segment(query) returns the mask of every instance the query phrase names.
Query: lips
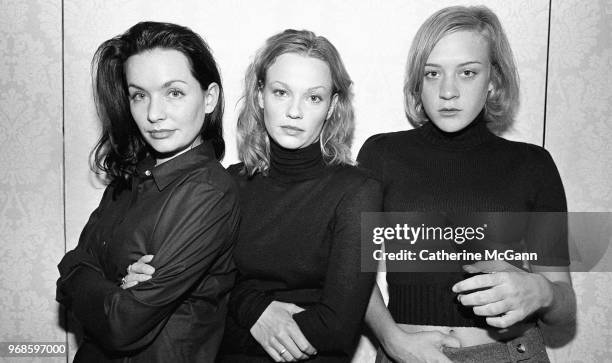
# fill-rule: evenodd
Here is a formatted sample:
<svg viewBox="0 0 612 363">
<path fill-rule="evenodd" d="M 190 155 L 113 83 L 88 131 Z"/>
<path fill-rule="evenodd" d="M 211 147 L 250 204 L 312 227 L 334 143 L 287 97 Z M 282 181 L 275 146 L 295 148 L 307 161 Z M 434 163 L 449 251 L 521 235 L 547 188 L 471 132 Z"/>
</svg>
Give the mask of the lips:
<svg viewBox="0 0 612 363">
<path fill-rule="evenodd" d="M 304 130 L 298 127 L 289 125 L 284 125 L 280 128 L 286 133 L 289 135 L 296 135 L 302 132 L 304 132 Z"/>
<path fill-rule="evenodd" d="M 445 107 L 443 108 L 438 109 L 439 114 L 443 116 L 453 116 L 457 114 L 462 110 L 457 108 L 451 107 Z"/>
<path fill-rule="evenodd" d="M 163 129 L 158 129 L 160 130 L 155 130 L 149 131 L 149 133 L 153 139 L 164 139 L 169 137 L 173 135 L 173 133 L 177 130 Z"/>
</svg>

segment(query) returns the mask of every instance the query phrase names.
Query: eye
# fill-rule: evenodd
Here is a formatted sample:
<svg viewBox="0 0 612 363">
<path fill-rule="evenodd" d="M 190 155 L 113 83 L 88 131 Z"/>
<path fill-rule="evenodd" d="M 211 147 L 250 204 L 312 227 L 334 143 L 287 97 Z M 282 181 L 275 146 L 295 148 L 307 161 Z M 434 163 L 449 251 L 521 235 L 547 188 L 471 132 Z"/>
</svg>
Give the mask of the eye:
<svg viewBox="0 0 612 363">
<path fill-rule="evenodd" d="M 129 96 L 132 101 L 141 101 L 145 98 L 145 94 L 142 92 L 135 92 Z"/>
<path fill-rule="evenodd" d="M 173 98 L 179 98 L 183 96 L 184 96 L 184 92 L 178 89 L 170 89 L 168 93 L 169 96 Z"/>
<path fill-rule="evenodd" d="M 473 71 L 468 69 L 469 70 L 464 70 L 461 72 L 461 76 L 465 78 L 473 78 L 477 73 Z"/>
<path fill-rule="evenodd" d="M 310 95 L 309 97 L 309 101 L 316 104 L 316 103 L 320 103 L 323 100 L 322 97 L 321 97 L 317 95 Z"/>
<path fill-rule="evenodd" d="M 429 71 L 425 71 L 425 78 L 432 79 L 438 78 L 440 75 L 440 73 L 438 71 L 434 70 L 427 70 Z"/>
<path fill-rule="evenodd" d="M 273 89 L 272 94 L 278 97 L 283 97 L 287 95 L 289 93 L 286 90 L 282 89 Z"/>
</svg>

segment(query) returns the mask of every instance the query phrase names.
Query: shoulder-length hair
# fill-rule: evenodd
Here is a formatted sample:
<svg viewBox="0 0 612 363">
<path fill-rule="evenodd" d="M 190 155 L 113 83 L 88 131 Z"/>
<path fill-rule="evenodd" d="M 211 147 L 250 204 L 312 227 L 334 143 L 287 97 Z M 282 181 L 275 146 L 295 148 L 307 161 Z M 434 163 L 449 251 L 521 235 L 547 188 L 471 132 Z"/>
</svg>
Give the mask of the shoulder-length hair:
<svg viewBox="0 0 612 363">
<path fill-rule="evenodd" d="M 93 94 L 98 116 L 102 124 L 102 135 L 92 151 L 92 170 L 96 172 L 104 172 L 109 181 L 125 182 L 134 175 L 137 163 L 147 156 L 149 152 L 146 142 L 140 133 L 130 111 L 129 97 L 124 66 L 129 57 L 156 48 L 177 50 L 184 54 L 188 61 L 193 75 L 205 91 L 212 82 L 219 85 L 219 99 L 214 111 L 206 116 L 200 134 L 202 140 L 211 140 L 217 159 L 222 158 L 225 148 L 222 132 L 223 102 L 223 92 L 220 75 L 215 60 L 206 42 L 197 34 L 188 28 L 176 24 L 155 22 L 140 22 L 121 34 L 102 43 L 97 50 L 92 61 Z"/>
<path fill-rule="evenodd" d="M 352 104 L 352 82 L 337 50 L 325 37 L 319 36 L 310 31 L 288 29 L 267 39 L 264 45 L 256 53 L 253 61 L 248 67 L 246 72 L 242 104 L 239 114 L 237 128 L 239 158 L 243 161 L 248 175 L 253 175 L 258 172 L 267 174 L 270 164 L 270 140 L 264 124 L 263 111 L 259 106 L 258 99 L 258 93 L 266 81 L 267 71 L 279 56 L 286 53 L 295 53 L 319 59 L 327 63 L 331 71 L 332 85 L 332 94 L 337 95 L 337 101 L 332 114 L 324 123 L 319 141 L 324 159 L 328 164 L 351 164 L 350 146 L 354 125 L 354 112 Z"/>
<path fill-rule="evenodd" d="M 429 120 L 424 110 L 421 98 L 424 70 L 427 59 L 435 46 L 441 38 L 450 33 L 458 31 L 475 31 L 486 39 L 489 46 L 489 56 L 491 64 L 491 79 L 494 89 L 488 94 L 484 109 L 484 116 L 488 126 L 493 132 L 499 133 L 509 128 L 512 124 L 519 105 L 519 78 L 511 48 L 498 17 L 488 8 L 484 6 L 453 6 L 439 10 L 427 19 L 419 29 L 414 39 L 409 52 L 404 85 L 405 111 L 410 122 L 415 126 L 419 126 Z"/>
</svg>

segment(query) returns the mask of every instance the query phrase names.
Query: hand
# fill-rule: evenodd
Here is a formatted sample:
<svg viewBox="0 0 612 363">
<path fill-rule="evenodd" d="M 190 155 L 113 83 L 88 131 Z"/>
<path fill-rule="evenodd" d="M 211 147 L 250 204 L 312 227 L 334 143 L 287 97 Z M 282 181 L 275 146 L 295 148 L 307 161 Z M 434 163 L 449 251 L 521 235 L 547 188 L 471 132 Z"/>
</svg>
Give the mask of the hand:
<svg viewBox="0 0 612 363">
<path fill-rule="evenodd" d="M 298 313 L 305 310 L 294 304 L 273 301 L 262 314 L 254 325 L 250 329 L 251 334 L 255 339 L 276 362 L 289 362 L 306 359 L 317 353 L 315 349 L 307 340 L 292 317 L 293 314 Z"/>
<path fill-rule="evenodd" d="M 147 264 L 152 261 L 154 255 L 144 255 L 136 262 L 128 266 L 128 273 L 122 280 L 121 288 L 126 289 L 130 288 L 136 285 L 140 282 L 149 280 L 152 276 L 155 271 L 155 268 Z"/>
<path fill-rule="evenodd" d="M 549 281 L 543 276 L 539 274 L 526 272 L 504 261 L 490 260 L 492 261 L 481 261 L 471 265 L 464 266 L 464 270 L 469 273 L 486 273 L 471 277 L 459 282 L 452 287 L 452 292 L 459 293 L 458 300 L 463 306 L 472 306 L 475 314 L 481 316 L 486 316 L 487 323 L 493 327 L 506 328 L 523 320 L 540 309 L 549 306 L 552 302 L 552 287 Z"/>
<path fill-rule="evenodd" d="M 383 346 L 386 352 L 395 362 L 402 363 L 407 362 L 440 363 L 452 363 L 441 351 L 443 347 L 450 347 L 457 348 L 461 347 L 460 341 L 456 338 L 450 335 L 435 331 L 427 332 L 410 333 L 402 330 L 402 324 L 397 324 L 398 329 L 394 330 L 393 337 Z"/>
</svg>

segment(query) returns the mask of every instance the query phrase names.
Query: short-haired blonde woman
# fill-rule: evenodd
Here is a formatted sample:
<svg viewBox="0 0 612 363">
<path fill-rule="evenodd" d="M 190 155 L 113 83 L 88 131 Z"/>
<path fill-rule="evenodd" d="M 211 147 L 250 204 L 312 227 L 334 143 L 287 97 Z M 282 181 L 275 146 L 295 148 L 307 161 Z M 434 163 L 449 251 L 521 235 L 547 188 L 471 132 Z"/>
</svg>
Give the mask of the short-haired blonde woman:
<svg viewBox="0 0 612 363">
<path fill-rule="evenodd" d="M 239 155 L 243 162 L 229 168 L 239 185 L 242 217 L 239 235 L 234 255 L 239 272 L 238 280 L 230 300 L 230 309 L 220 362 L 247 362 L 292 361 L 302 359 L 330 362 L 348 362 L 353 352 L 374 281 L 373 274 L 360 272 L 360 217 L 362 211 L 381 211 L 382 190 L 379 182 L 351 165 L 349 145 L 353 127 L 353 109 L 351 103 L 351 81 L 336 49 L 328 40 L 309 31 L 286 30 L 269 38 L 255 56 L 246 73 L 244 98 L 238 121 Z"/>
<path fill-rule="evenodd" d="M 373 136 L 363 145 L 358 158 L 360 164 L 376 172 L 383 179 L 385 211 L 464 212 L 566 212 L 566 200 L 559 174 L 549 153 L 541 147 L 506 140 L 495 135 L 512 124 L 519 102 L 518 77 L 510 47 L 498 18 L 489 8 L 456 6 L 440 10 L 427 19 L 418 31 L 410 49 L 404 90 L 407 116 L 417 129 Z M 379 289 L 375 288 L 366 318 L 385 351 L 379 351 L 378 362 L 399 361 L 450 362 L 548 362 L 541 334 L 535 323 L 562 324 L 574 321 L 575 300 L 568 271 L 568 243 L 561 238 L 552 242 L 524 237 L 541 232 L 542 225 L 530 222 L 524 214 L 516 223 L 498 226 L 508 232 L 502 238 L 518 251 L 521 241 L 526 241 L 526 250 L 538 252 L 539 260 L 527 271 L 501 261 L 486 261 L 464 266 L 458 265 L 455 273 L 406 273 L 388 272 L 389 306 L 385 309 Z"/>
</svg>

